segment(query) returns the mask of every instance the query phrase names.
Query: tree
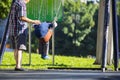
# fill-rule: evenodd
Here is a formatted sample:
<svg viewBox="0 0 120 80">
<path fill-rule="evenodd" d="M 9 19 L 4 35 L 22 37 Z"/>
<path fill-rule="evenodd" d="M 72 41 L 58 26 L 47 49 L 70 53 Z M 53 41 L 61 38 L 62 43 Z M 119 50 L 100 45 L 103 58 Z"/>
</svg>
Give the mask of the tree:
<svg viewBox="0 0 120 80">
<path fill-rule="evenodd" d="M 10 9 L 11 4 L 11 0 L 0 0 L 0 19 L 3 19 L 7 17 Z"/>
<path fill-rule="evenodd" d="M 91 31 L 91 30 L 94 26 L 95 25 L 93 17 L 96 11 L 97 7 L 97 6 L 89 4 L 89 5 L 82 3 L 78 0 L 79 1 L 69 0 L 65 0 L 64 7 L 64 15 L 63 22 L 62 22 L 58 25 L 60 25 L 56 31 L 56 49 L 57 53 L 63 53 L 68 54 L 73 53 L 70 55 L 76 55 L 80 56 L 81 55 L 86 55 L 83 53 L 84 54 L 80 54 L 83 52 L 81 52 L 84 47 L 85 46 L 87 45 L 81 42 L 85 39 L 85 38 Z M 81 20 L 77 21 L 79 22 L 75 21 L 75 17 L 72 17 L 76 15 L 77 15 L 79 16 L 75 16 L 80 18 L 79 19 Z"/>
</svg>

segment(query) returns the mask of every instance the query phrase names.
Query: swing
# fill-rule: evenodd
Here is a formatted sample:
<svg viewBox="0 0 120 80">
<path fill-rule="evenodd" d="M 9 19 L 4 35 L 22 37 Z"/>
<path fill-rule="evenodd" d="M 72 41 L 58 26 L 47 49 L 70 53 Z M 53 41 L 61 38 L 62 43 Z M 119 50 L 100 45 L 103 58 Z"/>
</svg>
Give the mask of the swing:
<svg viewBox="0 0 120 80">
<path fill-rule="evenodd" d="M 54 19 L 56 16 L 57 14 L 57 21 L 62 21 L 63 15 L 63 10 L 62 6 L 64 2 L 64 0 L 35 0 L 37 1 L 31 0 L 27 5 L 27 16 L 32 19 L 36 20 L 37 19 L 41 21 L 42 22 L 46 21 L 50 22 L 54 21 Z"/>
<path fill-rule="evenodd" d="M 35 20 L 38 19 L 42 22 L 46 21 L 51 22 L 55 20 L 58 21 L 62 21 L 63 15 L 63 8 L 62 7 L 64 3 L 64 0 L 31 0 L 27 5 L 27 16 L 30 18 Z M 29 28 L 29 35 L 30 33 L 29 38 L 29 55 L 30 53 L 29 57 L 30 55 L 29 60 L 29 64 L 31 64 L 31 35 L 30 31 L 31 33 L 31 28 Z M 54 29 L 53 32 L 51 36 L 52 36 L 52 53 L 53 59 L 52 60 L 53 66 L 54 64 Z M 58 11 L 58 5 L 60 7 Z M 54 16 L 57 15 L 57 18 Z"/>
<path fill-rule="evenodd" d="M 37 16 L 36 12 L 34 15 L 35 17 L 39 17 L 38 18 L 38 19 L 43 21 L 40 25 L 35 25 L 35 31 L 34 31 L 37 38 L 41 40 L 41 41 L 46 43 L 47 42 L 49 41 L 53 33 L 54 29 L 54 25 L 53 25 L 55 23 L 58 19 L 59 15 L 58 15 L 61 8 L 62 2 L 63 1 L 59 1 L 53 0 L 52 1 L 50 9 L 52 9 L 50 12 L 48 7 L 50 6 L 48 6 L 49 2 L 49 0 L 41 0 L 41 4 L 39 6 L 36 2 L 36 4 L 38 7 L 37 6 L 38 10 L 40 8 L 39 12 L 37 13 L 39 13 L 38 16 Z M 50 28 L 49 23 L 43 22 L 46 21 L 50 21 L 51 23 L 51 20 L 53 24 L 52 24 L 52 28 L 51 26 Z M 32 14 L 34 11 L 38 11 L 36 9 L 33 9 Z M 50 13 L 51 13 L 51 15 L 47 15 Z M 48 20 L 47 18 L 48 16 Z"/>
</svg>

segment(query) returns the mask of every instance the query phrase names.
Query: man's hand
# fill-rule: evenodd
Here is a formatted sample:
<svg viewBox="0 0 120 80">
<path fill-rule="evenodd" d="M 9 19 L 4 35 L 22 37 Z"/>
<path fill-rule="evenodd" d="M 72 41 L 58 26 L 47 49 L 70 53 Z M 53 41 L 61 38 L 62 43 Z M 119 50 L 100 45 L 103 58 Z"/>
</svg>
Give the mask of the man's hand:
<svg viewBox="0 0 120 80">
<path fill-rule="evenodd" d="M 38 20 L 34 20 L 34 24 L 38 25 L 42 23 Z"/>
</svg>

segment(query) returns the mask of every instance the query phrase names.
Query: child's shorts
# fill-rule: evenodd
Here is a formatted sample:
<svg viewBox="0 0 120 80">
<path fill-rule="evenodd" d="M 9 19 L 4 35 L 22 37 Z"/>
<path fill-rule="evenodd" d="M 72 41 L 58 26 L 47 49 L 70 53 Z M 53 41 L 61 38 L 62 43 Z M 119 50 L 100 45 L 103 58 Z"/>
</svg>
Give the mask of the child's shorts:
<svg viewBox="0 0 120 80">
<path fill-rule="evenodd" d="M 43 42 L 47 43 L 50 39 L 53 33 L 50 29 L 49 29 L 46 35 L 42 38 L 40 38 Z"/>
</svg>

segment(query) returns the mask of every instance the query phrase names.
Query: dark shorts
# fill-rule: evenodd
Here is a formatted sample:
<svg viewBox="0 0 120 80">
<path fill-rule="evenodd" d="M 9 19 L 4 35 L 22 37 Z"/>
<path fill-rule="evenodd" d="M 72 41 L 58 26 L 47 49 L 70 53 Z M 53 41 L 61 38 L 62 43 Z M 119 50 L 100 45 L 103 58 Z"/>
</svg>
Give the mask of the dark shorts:
<svg viewBox="0 0 120 80">
<path fill-rule="evenodd" d="M 11 37 L 12 47 L 15 49 L 22 50 L 26 50 L 27 49 L 26 46 L 27 40 L 27 36 L 23 34 L 18 35 L 20 36 L 11 36 L 10 39 Z"/>
</svg>

